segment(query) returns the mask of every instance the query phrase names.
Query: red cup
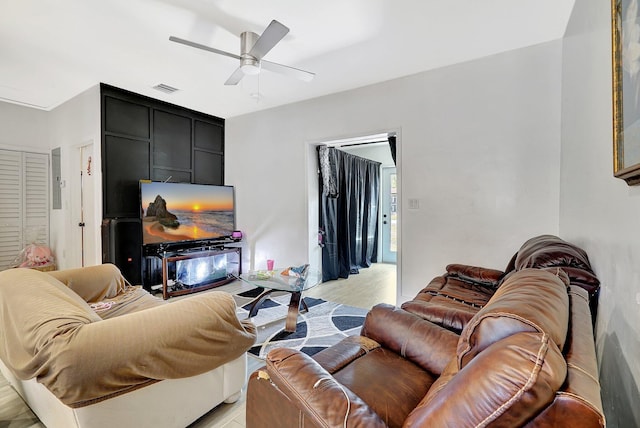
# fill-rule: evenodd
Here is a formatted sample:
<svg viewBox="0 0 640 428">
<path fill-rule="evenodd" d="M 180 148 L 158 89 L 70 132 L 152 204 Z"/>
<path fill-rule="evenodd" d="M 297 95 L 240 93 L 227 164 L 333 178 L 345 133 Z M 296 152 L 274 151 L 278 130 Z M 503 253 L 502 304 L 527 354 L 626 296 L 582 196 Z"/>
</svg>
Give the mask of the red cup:
<svg viewBox="0 0 640 428">
<path fill-rule="evenodd" d="M 267 260 L 266 261 L 267 265 L 267 269 L 268 271 L 272 271 L 274 268 L 274 261 L 273 259 L 269 259 Z"/>
</svg>

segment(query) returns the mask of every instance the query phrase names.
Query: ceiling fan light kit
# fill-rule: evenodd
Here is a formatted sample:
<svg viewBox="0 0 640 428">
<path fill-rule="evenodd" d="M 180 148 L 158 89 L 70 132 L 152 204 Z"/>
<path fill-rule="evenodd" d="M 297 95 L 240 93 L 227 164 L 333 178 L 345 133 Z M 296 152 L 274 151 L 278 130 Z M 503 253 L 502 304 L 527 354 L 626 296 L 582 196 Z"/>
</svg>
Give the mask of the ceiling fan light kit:
<svg viewBox="0 0 640 428">
<path fill-rule="evenodd" d="M 259 74 L 261 69 L 258 61 L 251 59 L 243 59 L 242 62 L 241 69 L 245 76 L 246 75 L 257 75 Z"/>
<path fill-rule="evenodd" d="M 269 25 L 260 36 L 250 31 L 244 32 L 240 35 L 240 55 L 237 55 L 176 37 L 172 36 L 168 39 L 171 41 L 233 58 L 240 61 L 239 67 L 230 75 L 224 85 L 236 85 L 246 75 L 258 75 L 264 67 L 270 71 L 297 78 L 304 81 L 310 82 L 316 74 L 285 65 L 269 62 L 262 58 L 289 32 L 289 28 L 273 19 Z"/>
</svg>

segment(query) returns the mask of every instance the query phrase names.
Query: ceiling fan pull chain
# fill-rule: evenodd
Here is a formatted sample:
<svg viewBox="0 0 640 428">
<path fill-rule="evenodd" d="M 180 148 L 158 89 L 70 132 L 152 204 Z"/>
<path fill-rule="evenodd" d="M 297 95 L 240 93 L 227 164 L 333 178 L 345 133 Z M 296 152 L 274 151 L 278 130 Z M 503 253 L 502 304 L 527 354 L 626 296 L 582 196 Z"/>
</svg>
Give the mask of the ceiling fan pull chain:
<svg viewBox="0 0 640 428">
<path fill-rule="evenodd" d="M 261 77 L 259 73 L 258 78 L 257 87 L 256 100 L 256 104 L 259 104 L 261 96 Z"/>
</svg>

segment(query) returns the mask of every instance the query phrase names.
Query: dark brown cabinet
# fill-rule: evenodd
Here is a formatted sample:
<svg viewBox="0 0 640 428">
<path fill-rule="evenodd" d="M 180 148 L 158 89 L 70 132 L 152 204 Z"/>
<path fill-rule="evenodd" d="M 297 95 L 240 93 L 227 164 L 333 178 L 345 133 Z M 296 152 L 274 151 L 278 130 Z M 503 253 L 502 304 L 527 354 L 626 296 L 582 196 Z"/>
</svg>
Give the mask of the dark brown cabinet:
<svg viewBox="0 0 640 428">
<path fill-rule="evenodd" d="M 224 185 L 224 119 L 198 112 L 101 83 L 102 157 L 103 189 L 103 219 L 140 219 L 139 193 L 139 180 L 164 181 Z M 128 239 L 128 235 L 109 240 L 111 244 L 137 253 L 130 256 L 123 255 L 124 259 L 141 260 L 142 247 L 121 241 Z M 130 282 L 139 284 L 145 281 L 142 277 L 143 265 L 132 270 L 129 266 L 128 272 L 140 272 L 139 276 L 131 274 Z M 103 256 L 103 262 L 117 262 Z"/>
</svg>

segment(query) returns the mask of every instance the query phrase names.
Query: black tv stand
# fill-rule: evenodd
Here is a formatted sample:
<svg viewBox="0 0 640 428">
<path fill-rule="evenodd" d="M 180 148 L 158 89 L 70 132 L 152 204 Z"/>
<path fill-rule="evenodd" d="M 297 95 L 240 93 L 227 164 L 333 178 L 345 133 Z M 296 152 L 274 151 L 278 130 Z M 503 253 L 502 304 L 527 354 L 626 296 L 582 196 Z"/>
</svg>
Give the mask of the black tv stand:
<svg viewBox="0 0 640 428">
<path fill-rule="evenodd" d="M 169 253 L 174 253 L 200 251 L 206 251 L 216 249 L 223 249 L 227 245 L 239 242 L 239 240 L 228 238 L 219 239 L 206 241 L 180 242 L 170 242 L 148 245 L 143 246 L 143 256 L 150 256 L 163 257 L 164 254 Z"/>
<path fill-rule="evenodd" d="M 236 247 L 213 246 L 178 250 L 162 253 L 162 292 L 164 300 L 170 297 L 193 293 L 217 287 L 235 280 L 241 272 L 241 247 Z"/>
<path fill-rule="evenodd" d="M 143 258 L 145 262 L 144 287 L 151 291 L 161 289 L 164 300 L 170 297 L 193 293 L 217 287 L 232 281 L 241 273 L 241 247 L 228 245 L 239 242 L 239 240 L 227 239 L 217 239 L 209 241 L 183 242 L 166 243 L 143 246 Z"/>
</svg>

